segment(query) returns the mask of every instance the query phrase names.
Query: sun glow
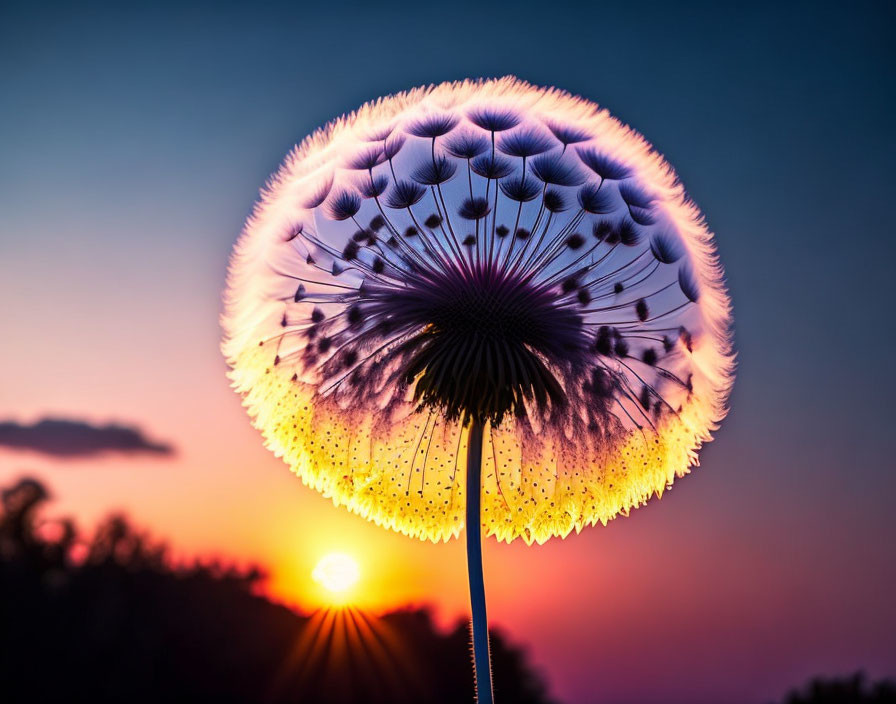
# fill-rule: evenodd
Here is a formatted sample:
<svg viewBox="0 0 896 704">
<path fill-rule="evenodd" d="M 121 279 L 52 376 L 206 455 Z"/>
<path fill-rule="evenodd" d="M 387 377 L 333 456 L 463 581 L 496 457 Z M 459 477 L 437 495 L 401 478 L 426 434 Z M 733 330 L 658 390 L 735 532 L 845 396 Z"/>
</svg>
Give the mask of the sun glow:
<svg viewBox="0 0 896 704">
<path fill-rule="evenodd" d="M 351 556 L 341 553 L 330 553 L 322 558 L 317 564 L 312 572 L 312 579 L 330 592 L 337 595 L 342 595 L 353 587 L 360 578 L 360 568 L 357 562 Z"/>
</svg>

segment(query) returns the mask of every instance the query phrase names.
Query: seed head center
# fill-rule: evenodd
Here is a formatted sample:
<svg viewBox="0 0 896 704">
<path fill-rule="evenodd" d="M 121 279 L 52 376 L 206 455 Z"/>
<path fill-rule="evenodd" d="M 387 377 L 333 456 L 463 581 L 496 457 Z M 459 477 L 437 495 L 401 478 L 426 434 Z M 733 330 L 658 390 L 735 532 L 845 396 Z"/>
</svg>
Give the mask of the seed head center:
<svg viewBox="0 0 896 704">
<path fill-rule="evenodd" d="M 541 406 L 563 404 L 564 394 L 552 368 L 555 364 L 567 364 L 586 348 L 580 315 L 559 304 L 557 290 L 534 284 L 529 279 L 484 268 L 464 272 L 458 271 L 442 272 L 431 277 L 427 285 L 406 293 L 409 300 L 401 307 L 420 316 L 422 331 L 412 344 L 414 351 L 407 368 L 408 381 L 415 384 L 415 396 L 425 404 L 439 407 L 451 417 L 472 417 L 498 424 L 507 412 L 522 413 L 527 399 Z"/>
</svg>

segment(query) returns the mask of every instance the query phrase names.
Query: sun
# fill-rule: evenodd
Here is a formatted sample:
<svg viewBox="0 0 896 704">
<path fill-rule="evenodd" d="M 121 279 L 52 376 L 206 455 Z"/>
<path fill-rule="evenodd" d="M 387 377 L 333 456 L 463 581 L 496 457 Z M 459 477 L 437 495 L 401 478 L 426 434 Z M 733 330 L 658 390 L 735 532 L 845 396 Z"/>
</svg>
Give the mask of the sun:
<svg viewBox="0 0 896 704">
<path fill-rule="evenodd" d="M 356 560 L 347 554 L 339 553 L 331 553 L 324 556 L 317 564 L 312 572 L 312 579 L 333 594 L 343 594 L 353 587 L 360 578 L 360 568 Z"/>
</svg>

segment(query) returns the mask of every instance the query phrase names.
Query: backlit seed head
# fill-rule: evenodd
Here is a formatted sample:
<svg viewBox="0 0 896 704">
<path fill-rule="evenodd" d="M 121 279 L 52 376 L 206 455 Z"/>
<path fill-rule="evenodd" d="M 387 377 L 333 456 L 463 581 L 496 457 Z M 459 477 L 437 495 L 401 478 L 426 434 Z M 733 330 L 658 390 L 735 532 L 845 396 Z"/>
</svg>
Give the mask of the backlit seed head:
<svg viewBox="0 0 896 704">
<path fill-rule="evenodd" d="M 484 424 L 482 507 L 486 532 L 506 540 L 542 541 L 628 512 L 687 472 L 723 415 L 733 376 L 729 305 L 710 232 L 669 166 L 641 137 L 586 100 L 510 79 L 442 84 L 374 102 L 309 137 L 288 157 L 247 224 L 231 262 L 225 304 L 223 347 L 233 381 L 267 442 L 308 484 L 373 521 L 418 537 L 447 539 L 462 529 L 465 504 L 463 466 L 470 421 Z"/>
</svg>

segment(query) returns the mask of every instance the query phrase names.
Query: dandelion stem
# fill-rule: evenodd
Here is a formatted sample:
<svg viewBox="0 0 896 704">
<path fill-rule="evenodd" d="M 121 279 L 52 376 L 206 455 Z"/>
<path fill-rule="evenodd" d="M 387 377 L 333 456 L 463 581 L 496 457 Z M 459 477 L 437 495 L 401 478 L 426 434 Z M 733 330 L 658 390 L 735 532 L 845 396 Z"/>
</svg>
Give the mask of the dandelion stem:
<svg viewBox="0 0 896 704">
<path fill-rule="evenodd" d="M 474 670 L 478 704 L 493 704 L 492 679 L 486 605 L 483 576 L 480 529 L 481 476 L 481 463 L 483 439 L 483 425 L 481 421 L 473 419 L 471 423 L 468 440 L 467 452 L 466 505 L 466 540 L 468 575 L 471 602 Z"/>
</svg>

